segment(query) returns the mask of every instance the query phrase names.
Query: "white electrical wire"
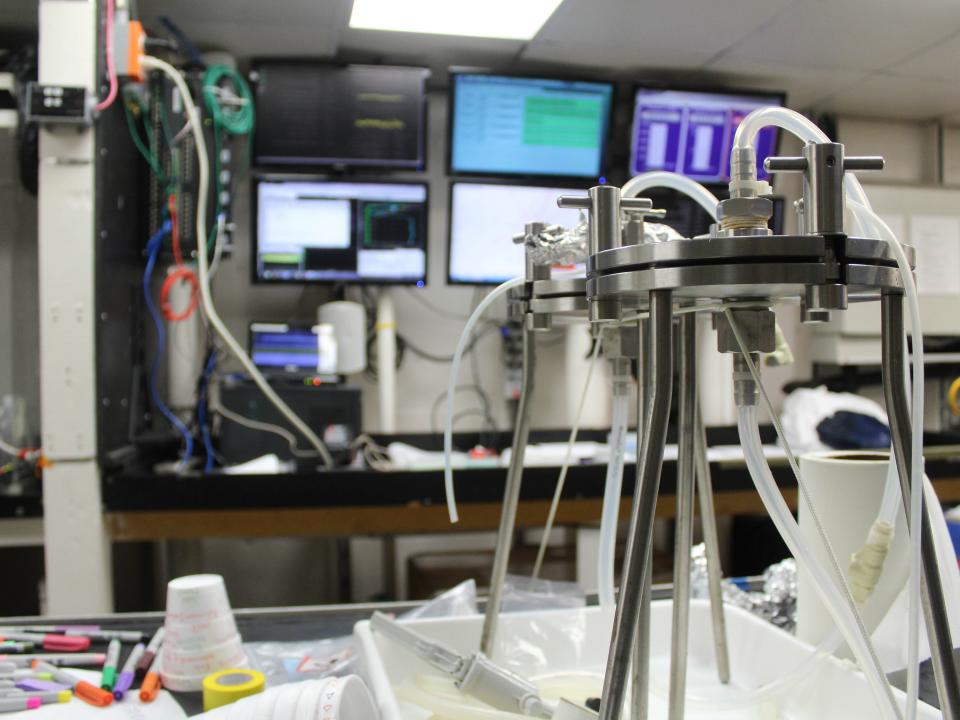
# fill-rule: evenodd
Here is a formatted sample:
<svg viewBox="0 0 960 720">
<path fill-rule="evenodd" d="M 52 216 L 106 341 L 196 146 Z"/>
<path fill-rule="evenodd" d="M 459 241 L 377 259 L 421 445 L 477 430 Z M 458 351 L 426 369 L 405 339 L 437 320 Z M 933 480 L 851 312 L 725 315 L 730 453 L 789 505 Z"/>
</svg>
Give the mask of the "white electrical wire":
<svg viewBox="0 0 960 720">
<path fill-rule="evenodd" d="M 532 574 L 533 579 L 538 578 L 541 570 L 563 491 L 566 477 L 572 458 L 572 451 L 578 435 L 582 415 L 587 397 L 594 368 L 602 345 L 601 338 L 597 336 L 594 348 L 590 356 L 586 375 L 578 406 L 576 417 L 569 438 L 563 464 L 560 471 L 542 537 Z"/>
<path fill-rule="evenodd" d="M 286 440 L 290 447 L 291 454 L 300 458 L 318 457 L 318 452 L 299 449 L 296 437 L 286 429 L 278 425 L 260 421 L 245 417 L 217 403 L 210 402 L 211 411 L 234 423 L 250 429 L 274 434 Z"/>
<path fill-rule="evenodd" d="M 316 450 L 325 466 L 333 467 L 334 461 L 322 440 L 279 396 L 270 386 L 259 370 L 222 321 L 214 305 L 211 292 L 207 252 L 207 231 L 205 214 L 200 211 L 196 213 L 197 259 L 201 301 L 203 310 L 216 332 L 265 396 L 295 429 L 303 435 Z M 195 142 L 198 162 L 198 197 L 206 197 L 209 190 L 209 159 L 199 114 L 186 83 L 180 74 L 171 64 L 149 55 L 143 55 L 140 62 L 144 68 L 159 70 L 168 76 L 177 88 L 182 98 Z"/>
</svg>

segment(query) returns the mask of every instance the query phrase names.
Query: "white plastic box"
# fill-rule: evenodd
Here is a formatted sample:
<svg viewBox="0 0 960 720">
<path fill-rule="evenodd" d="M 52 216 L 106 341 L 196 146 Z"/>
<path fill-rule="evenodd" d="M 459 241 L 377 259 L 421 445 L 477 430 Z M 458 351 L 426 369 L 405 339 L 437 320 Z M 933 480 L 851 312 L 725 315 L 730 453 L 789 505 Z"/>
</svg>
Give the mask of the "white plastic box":
<svg viewBox="0 0 960 720">
<path fill-rule="evenodd" d="M 878 713 L 865 678 L 852 664 L 830 657 L 817 657 L 807 674 L 748 707 L 737 701 L 749 690 L 788 675 L 810 657 L 813 648 L 741 608 L 726 606 L 726 614 L 731 666 L 731 684 L 723 687 L 717 679 L 709 607 L 707 600 L 693 600 L 691 607 L 686 719 L 822 720 L 878 717 Z M 612 614 L 596 608 L 505 614 L 500 619 L 495 659 L 530 679 L 557 673 L 578 673 L 586 681 L 577 683 L 581 694 L 590 685 L 598 694 L 611 636 Z M 416 681 L 417 676 L 440 674 L 393 641 L 371 631 L 368 621 L 355 626 L 366 674 L 376 698 L 382 720 L 416 720 L 432 717 L 411 704 L 399 701 L 394 688 Z M 672 603 L 668 600 L 652 603 L 650 699 L 651 718 L 667 718 Z M 482 616 L 407 621 L 410 627 L 465 654 L 475 651 L 479 644 Z M 922 705 L 919 717 L 925 720 L 942 717 L 933 707 Z M 895 690 L 894 695 L 903 703 L 904 694 Z M 585 698 L 571 697 L 581 703 Z"/>
</svg>

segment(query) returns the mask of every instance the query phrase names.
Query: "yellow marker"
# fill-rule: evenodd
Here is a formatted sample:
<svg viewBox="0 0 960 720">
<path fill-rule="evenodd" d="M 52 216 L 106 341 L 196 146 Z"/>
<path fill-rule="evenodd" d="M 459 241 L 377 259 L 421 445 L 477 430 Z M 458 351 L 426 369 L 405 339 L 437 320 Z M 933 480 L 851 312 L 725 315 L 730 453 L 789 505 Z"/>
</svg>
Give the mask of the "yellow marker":
<svg viewBox="0 0 960 720">
<path fill-rule="evenodd" d="M 203 706 L 205 712 L 229 704 L 246 697 L 257 694 L 263 691 L 265 687 L 265 678 L 264 674 L 254 670 L 242 669 L 228 669 L 207 676 L 203 682 Z"/>
</svg>

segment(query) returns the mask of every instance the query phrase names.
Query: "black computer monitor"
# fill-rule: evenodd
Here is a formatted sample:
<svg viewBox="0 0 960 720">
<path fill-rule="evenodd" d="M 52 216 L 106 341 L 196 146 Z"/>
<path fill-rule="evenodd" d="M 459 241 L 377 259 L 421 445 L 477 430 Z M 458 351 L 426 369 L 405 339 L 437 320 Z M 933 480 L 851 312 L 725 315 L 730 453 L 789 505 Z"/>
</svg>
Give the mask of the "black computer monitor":
<svg viewBox="0 0 960 720">
<path fill-rule="evenodd" d="M 256 119 L 254 150 L 255 161 L 260 165 L 337 166 L 366 166 L 392 168 L 421 169 L 425 167 L 425 87 L 429 71 L 422 68 L 359 65 L 339 66 L 285 60 L 281 61 L 261 61 L 254 64 Z"/>
<path fill-rule="evenodd" d="M 523 245 L 513 244 L 512 237 L 523 232 L 525 224 L 532 221 L 539 221 L 573 228 L 579 221 L 581 211 L 557 208 L 557 198 L 563 195 L 583 196 L 587 187 L 538 186 L 501 182 L 452 182 L 450 193 L 450 218 L 448 252 L 448 281 L 452 283 L 479 284 L 497 284 L 525 274 L 525 253 Z"/>
<path fill-rule="evenodd" d="M 658 170 L 678 172 L 702 183 L 724 183 L 729 181 L 730 154 L 736 129 L 747 114 L 758 108 L 783 105 L 786 96 L 780 92 L 713 90 L 706 91 L 642 86 L 635 91 L 629 172 L 633 175 Z M 776 152 L 778 137 L 777 127 L 770 126 L 761 130 L 756 141 L 758 174 L 762 178 L 766 177 L 763 160 Z"/>
<path fill-rule="evenodd" d="M 427 262 L 427 185 L 423 183 L 345 181 L 305 176 L 257 176 L 253 183 L 253 278 L 255 282 L 299 283 L 332 282 L 388 283 L 422 285 L 426 282 Z"/>
<path fill-rule="evenodd" d="M 450 146 L 449 169 L 453 174 L 469 174 L 598 178 L 603 173 L 614 88 L 611 83 L 498 75 L 481 73 L 455 72 L 451 74 Z"/>
</svg>

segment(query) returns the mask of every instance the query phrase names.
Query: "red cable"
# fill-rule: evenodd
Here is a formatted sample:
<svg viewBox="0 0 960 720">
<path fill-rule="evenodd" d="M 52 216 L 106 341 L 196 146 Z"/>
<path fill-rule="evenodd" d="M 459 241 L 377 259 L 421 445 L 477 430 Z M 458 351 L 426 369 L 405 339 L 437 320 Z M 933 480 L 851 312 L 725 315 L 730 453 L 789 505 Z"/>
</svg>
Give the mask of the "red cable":
<svg viewBox="0 0 960 720">
<path fill-rule="evenodd" d="M 171 223 L 171 236 L 172 248 L 175 262 L 178 268 L 184 265 L 182 258 L 180 246 L 179 229 L 177 217 L 176 202 L 176 196 L 171 194 L 168 199 L 168 207 Z"/>
<path fill-rule="evenodd" d="M 96 111 L 101 112 L 111 106 L 117 97 L 118 89 L 118 81 L 115 64 L 114 53 L 114 28 L 115 0 L 107 0 L 105 36 L 107 73 L 109 78 L 109 91 L 107 97 L 97 104 Z"/>
<path fill-rule="evenodd" d="M 167 275 L 162 285 L 160 295 L 160 307 L 165 318 L 172 322 L 184 320 L 191 316 L 196 309 L 198 304 L 199 281 L 195 273 L 184 265 L 180 265 Z M 169 301 L 169 295 L 175 283 L 181 280 L 189 282 L 192 286 L 190 302 L 184 310 L 178 313 L 174 311 Z"/>
</svg>

